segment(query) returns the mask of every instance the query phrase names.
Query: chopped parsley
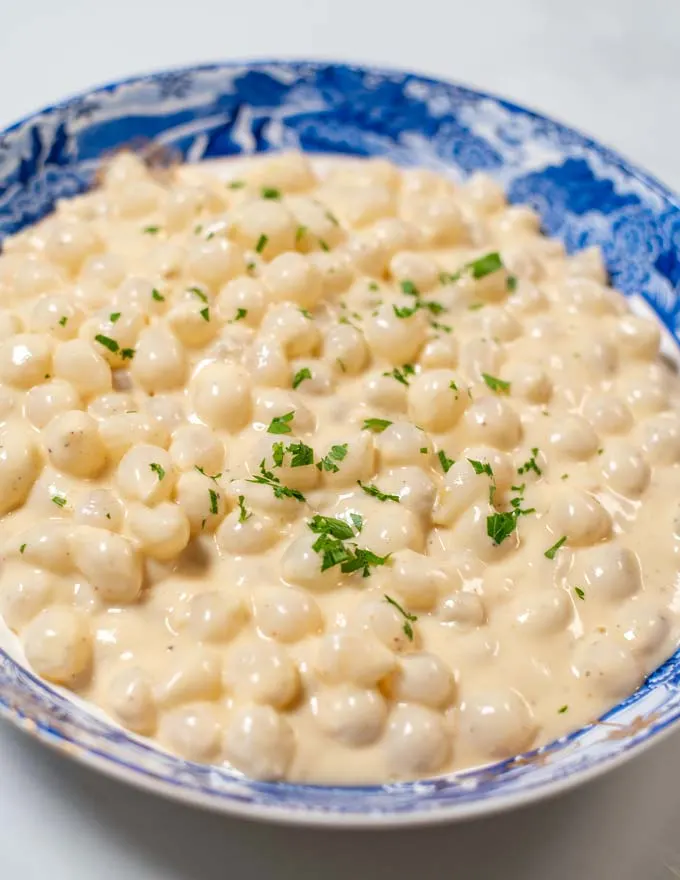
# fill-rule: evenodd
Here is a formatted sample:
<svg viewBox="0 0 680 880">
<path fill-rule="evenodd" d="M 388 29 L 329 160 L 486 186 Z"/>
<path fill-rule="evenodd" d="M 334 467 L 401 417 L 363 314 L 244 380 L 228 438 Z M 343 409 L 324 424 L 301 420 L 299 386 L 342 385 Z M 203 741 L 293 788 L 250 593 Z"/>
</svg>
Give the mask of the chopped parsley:
<svg viewBox="0 0 680 880">
<path fill-rule="evenodd" d="M 509 275 L 507 279 L 507 290 L 511 293 L 515 291 L 518 283 L 518 279 L 513 275 Z"/>
<path fill-rule="evenodd" d="M 355 537 L 353 530 L 347 523 L 339 519 L 316 515 L 308 522 L 308 526 L 318 537 L 312 546 L 313 551 L 322 555 L 321 572 L 340 564 L 342 573 L 351 573 L 362 570 L 363 577 L 368 577 L 370 573 L 370 567 L 386 564 L 390 555 L 382 557 L 367 549 L 360 548 L 354 543 L 348 544 L 344 543 Z M 363 520 L 359 515 L 349 514 L 358 533 L 363 525 Z"/>
<path fill-rule="evenodd" d="M 445 324 L 435 321 L 430 321 L 430 325 L 433 329 L 440 330 L 447 333 L 451 333 L 453 329 L 450 325 Z"/>
<path fill-rule="evenodd" d="M 211 321 L 210 320 L 210 312 L 208 307 L 201 309 L 199 313 L 203 319 L 207 322 Z"/>
<path fill-rule="evenodd" d="M 404 294 L 419 297 L 420 293 L 413 281 L 409 280 L 401 280 L 400 285 L 401 289 Z"/>
<path fill-rule="evenodd" d="M 206 294 L 198 287 L 195 286 L 188 288 L 188 291 L 200 299 L 204 303 L 208 304 L 208 298 Z"/>
<path fill-rule="evenodd" d="M 156 288 L 153 288 L 152 291 L 151 295 L 153 300 L 160 302 L 164 302 L 166 298 L 162 295 L 160 293 Z"/>
<path fill-rule="evenodd" d="M 304 367 L 297 371 L 292 381 L 292 388 L 297 389 L 302 382 L 308 379 L 312 379 L 312 373 L 308 367 Z"/>
<path fill-rule="evenodd" d="M 229 323 L 233 323 L 245 319 L 248 313 L 248 310 L 243 308 L 238 308 L 235 315 L 233 319 L 230 320 Z"/>
<path fill-rule="evenodd" d="M 121 316 L 121 312 L 115 312 L 110 314 L 109 319 L 111 323 L 115 323 L 119 320 Z"/>
<path fill-rule="evenodd" d="M 156 226 L 152 225 L 144 228 L 143 231 L 144 234 L 157 234 L 160 230 L 160 226 Z"/>
<path fill-rule="evenodd" d="M 469 305 L 468 308 L 469 311 L 475 311 L 479 310 L 483 308 L 485 304 L 482 302 L 474 302 Z"/>
<path fill-rule="evenodd" d="M 580 600 L 585 600 L 585 593 L 583 589 L 579 587 L 574 587 L 574 591 Z"/>
<path fill-rule="evenodd" d="M 159 481 L 165 477 L 165 470 L 159 463 L 153 462 L 149 466 L 151 471 L 157 474 Z"/>
<path fill-rule="evenodd" d="M 56 505 L 61 508 L 65 507 L 67 503 L 67 498 L 59 494 L 52 496 L 51 501 Z"/>
<path fill-rule="evenodd" d="M 305 497 L 299 490 L 291 488 L 281 484 L 279 479 L 270 471 L 265 468 L 265 460 L 263 459 L 260 464 L 260 473 L 246 481 L 257 484 L 269 486 L 273 489 L 274 495 L 278 500 L 285 497 L 293 498 L 301 502 L 306 501 Z"/>
<path fill-rule="evenodd" d="M 326 241 L 323 239 L 319 238 L 318 241 L 319 245 L 324 252 L 329 252 L 330 248 Z"/>
<path fill-rule="evenodd" d="M 493 540 L 494 544 L 498 545 L 510 535 L 515 529 L 517 518 L 515 511 L 495 513 L 487 517 L 487 535 Z"/>
<path fill-rule="evenodd" d="M 410 364 L 405 364 L 400 368 L 396 367 L 391 371 L 383 373 L 384 376 L 390 376 L 394 378 L 403 385 L 408 386 L 410 381 L 405 377 L 415 375 L 415 368 Z"/>
<path fill-rule="evenodd" d="M 444 450 L 438 450 L 437 456 L 440 462 L 442 469 L 444 473 L 448 473 L 451 467 L 455 464 L 455 460 L 448 457 Z"/>
<path fill-rule="evenodd" d="M 241 180 L 232 180 L 227 183 L 228 188 L 234 190 L 243 189 L 246 185 L 245 181 Z"/>
<path fill-rule="evenodd" d="M 368 289 L 373 292 L 378 291 L 379 289 L 379 285 L 374 281 L 370 281 L 368 285 Z"/>
<path fill-rule="evenodd" d="M 476 475 L 485 474 L 492 478 L 494 477 L 493 471 L 490 464 L 487 462 L 482 462 L 477 460 L 467 459 L 475 471 Z"/>
<path fill-rule="evenodd" d="M 297 227 L 295 239 L 296 243 L 299 243 L 306 234 L 308 230 L 307 226 L 302 225 Z"/>
<path fill-rule="evenodd" d="M 363 517 L 359 514 L 353 512 L 349 514 L 357 532 L 360 533 L 363 528 Z"/>
<path fill-rule="evenodd" d="M 258 254 L 262 254 L 263 251 L 268 241 L 268 236 L 264 234 L 261 234 L 258 239 L 256 244 L 255 249 Z"/>
<path fill-rule="evenodd" d="M 563 714 L 567 712 L 568 710 L 568 705 L 564 705 L 558 709 L 558 714 Z"/>
<path fill-rule="evenodd" d="M 220 473 L 213 475 L 208 474 L 201 466 L 195 465 L 194 467 L 199 473 L 215 482 L 223 475 Z"/>
<path fill-rule="evenodd" d="M 414 633 L 411 623 L 417 621 L 418 617 L 408 612 L 395 600 L 386 594 L 384 595 L 387 602 L 398 610 L 399 612 L 405 619 L 403 626 L 403 630 L 405 634 L 411 642 L 414 638 Z"/>
<path fill-rule="evenodd" d="M 300 441 L 299 442 L 288 445 L 287 451 L 291 456 L 291 467 L 295 468 L 310 465 L 314 463 L 314 450 L 309 446 Z"/>
<path fill-rule="evenodd" d="M 274 417 L 267 430 L 270 434 L 287 434 L 292 432 L 292 430 L 288 423 L 292 421 L 294 417 L 294 411 L 292 411 L 280 416 Z"/>
<path fill-rule="evenodd" d="M 421 447 L 418 451 L 422 454 L 428 454 L 429 451 L 427 447 Z"/>
<path fill-rule="evenodd" d="M 325 213 L 326 218 L 330 221 L 333 225 L 338 226 L 340 225 L 338 220 L 335 216 L 330 210 L 326 210 Z"/>
<path fill-rule="evenodd" d="M 19 549 L 20 554 L 24 554 L 27 545 L 26 543 L 22 543 Z"/>
<path fill-rule="evenodd" d="M 567 540 L 567 536 L 565 535 L 560 538 L 554 545 L 544 552 L 544 556 L 552 561 L 554 559 L 557 551 L 565 544 Z"/>
<path fill-rule="evenodd" d="M 301 307 L 297 309 L 303 316 L 304 317 L 309 320 L 313 320 L 313 317 L 311 313 L 306 309 Z M 354 317 L 359 317 L 360 320 L 362 316 L 356 316 Z"/>
<path fill-rule="evenodd" d="M 246 521 L 252 517 L 252 513 L 247 511 L 245 504 L 245 496 L 239 494 L 238 498 L 239 516 L 239 522 L 242 523 Z"/>
<path fill-rule="evenodd" d="M 113 353 L 119 352 L 119 345 L 117 341 L 107 336 L 101 334 L 97 334 L 94 338 L 98 343 L 106 348 Z"/>
<path fill-rule="evenodd" d="M 123 360 L 133 359 L 136 351 L 132 348 L 125 348 L 120 350 L 120 355 Z"/>
<path fill-rule="evenodd" d="M 336 462 L 342 461 L 346 457 L 348 449 L 348 443 L 338 445 L 333 445 L 326 456 L 317 462 L 316 466 L 319 471 L 324 471 L 332 473 L 337 473 L 339 468 Z"/>
<path fill-rule="evenodd" d="M 386 419 L 376 418 L 371 418 L 364 420 L 362 430 L 369 430 L 375 433 L 381 433 L 394 422 Z"/>
<path fill-rule="evenodd" d="M 278 189 L 270 187 L 264 187 L 261 192 L 262 199 L 277 200 L 281 199 L 281 193 Z"/>
<path fill-rule="evenodd" d="M 510 392 L 511 383 L 490 375 L 486 373 L 482 373 L 482 377 L 487 386 L 496 393 L 501 394 L 506 394 Z"/>
<path fill-rule="evenodd" d="M 210 513 L 214 515 L 218 513 L 218 504 L 219 496 L 217 492 L 213 489 L 209 489 L 210 507 Z"/>
<path fill-rule="evenodd" d="M 58 322 L 60 326 L 65 327 L 67 323 L 68 319 L 68 317 L 66 316 L 62 316 Z"/>
<path fill-rule="evenodd" d="M 465 264 L 456 274 L 447 277 L 447 281 L 458 281 L 464 274 L 468 274 L 474 279 L 480 279 L 503 268 L 502 260 L 498 252 L 492 252 L 488 254 Z"/>
<path fill-rule="evenodd" d="M 393 304 L 393 310 L 396 317 L 402 319 L 410 317 L 418 311 L 420 307 L 418 303 L 417 305 L 411 308 L 405 307 L 400 308 Z"/>
<path fill-rule="evenodd" d="M 521 475 L 531 471 L 535 472 L 538 476 L 542 476 L 542 469 L 536 464 L 536 457 L 539 453 L 539 448 L 531 448 L 531 456 L 522 466 L 518 468 L 518 473 Z"/>
<path fill-rule="evenodd" d="M 399 496 L 382 492 L 377 486 L 369 484 L 365 486 L 361 481 L 357 481 L 359 485 L 365 493 L 383 502 L 389 500 L 399 503 L 400 501 Z"/>
</svg>

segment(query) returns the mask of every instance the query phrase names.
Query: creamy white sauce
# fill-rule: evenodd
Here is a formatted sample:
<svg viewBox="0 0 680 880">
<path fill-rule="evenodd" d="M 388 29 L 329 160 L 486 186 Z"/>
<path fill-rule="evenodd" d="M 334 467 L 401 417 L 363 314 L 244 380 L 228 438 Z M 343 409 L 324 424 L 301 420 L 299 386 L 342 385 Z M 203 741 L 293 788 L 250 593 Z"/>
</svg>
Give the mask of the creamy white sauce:
<svg viewBox="0 0 680 880">
<path fill-rule="evenodd" d="M 304 156 L 292 155 L 218 166 L 186 166 L 159 180 L 131 155 L 114 159 L 99 190 L 61 204 L 53 216 L 8 241 L 0 265 L 0 609 L 35 672 L 97 704 L 123 725 L 190 759 L 231 765 L 256 778 L 345 783 L 417 778 L 501 759 L 578 728 L 632 692 L 677 645 L 680 463 L 680 387 L 673 369 L 659 355 L 660 329 L 654 320 L 633 314 L 622 296 L 607 286 L 600 255 L 592 249 L 568 258 L 558 242 L 543 238 L 531 209 L 507 205 L 499 187 L 480 176 L 461 186 L 425 171 L 399 170 L 381 161 L 323 162 L 317 178 Z"/>
</svg>

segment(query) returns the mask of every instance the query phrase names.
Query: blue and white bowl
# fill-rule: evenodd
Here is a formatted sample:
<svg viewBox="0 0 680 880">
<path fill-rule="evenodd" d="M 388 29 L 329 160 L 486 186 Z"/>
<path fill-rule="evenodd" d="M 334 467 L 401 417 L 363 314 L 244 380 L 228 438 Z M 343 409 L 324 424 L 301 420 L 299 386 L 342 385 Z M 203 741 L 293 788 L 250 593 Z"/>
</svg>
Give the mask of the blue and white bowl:
<svg viewBox="0 0 680 880">
<path fill-rule="evenodd" d="M 680 329 L 680 202 L 664 186 L 608 149 L 558 123 L 488 94 L 398 71 L 303 61 L 218 64 L 171 71 L 111 84 L 37 113 L 0 135 L 0 239 L 45 216 L 57 200 L 83 191 L 91 182 L 103 157 L 122 145 L 148 138 L 179 152 L 189 161 L 292 147 L 311 152 L 386 157 L 400 164 L 425 166 L 461 178 L 481 169 L 504 184 L 511 201 L 531 203 L 540 213 L 546 233 L 562 238 L 569 250 L 596 244 L 602 247 L 615 286 L 627 294 L 642 295 L 674 337 Z M 598 722 L 528 754 L 478 770 L 419 782 L 346 788 L 251 781 L 230 770 L 194 764 L 168 754 L 126 732 L 66 692 L 43 683 L 21 666 L 12 635 L 0 629 L 0 713 L 40 740 L 108 774 L 168 796 L 226 812 L 289 822 L 358 826 L 412 824 L 464 818 L 500 810 L 558 792 L 613 767 L 661 737 L 680 718 L 680 650 L 637 691 Z"/>
</svg>

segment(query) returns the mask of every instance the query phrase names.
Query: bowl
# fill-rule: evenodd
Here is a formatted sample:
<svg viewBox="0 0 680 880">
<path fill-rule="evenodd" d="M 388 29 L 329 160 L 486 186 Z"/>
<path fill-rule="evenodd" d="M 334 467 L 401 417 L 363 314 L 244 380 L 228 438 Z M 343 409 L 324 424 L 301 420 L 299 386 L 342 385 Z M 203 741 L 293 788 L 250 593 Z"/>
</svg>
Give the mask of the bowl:
<svg viewBox="0 0 680 880">
<path fill-rule="evenodd" d="M 424 166 L 460 179 L 480 169 L 503 183 L 511 202 L 530 203 L 540 214 L 545 233 L 561 238 L 568 249 L 601 245 L 614 286 L 652 310 L 667 329 L 671 351 L 679 325 L 680 243 L 680 202 L 663 185 L 607 148 L 557 122 L 492 95 L 397 70 L 307 61 L 260 61 L 185 68 L 137 77 L 87 92 L 28 117 L 0 135 L 0 239 L 45 216 L 57 200 L 82 192 L 92 183 L 103 158 L 124 145 L 150 140 L 192 161 L 289 148 L 315 153 L 383 156 L 399 164 Z M 283 822 L 360 827 L 415 824 L 457 820 L 506 809 L 559 792 L 614 767 L 662 737 L 680 718 L 680 650 L 652 674 L 638 691 L 593 724 L 527 754 L 468 772 L 410 783 L 346 787 L 254 782 L 233 771 L 184 761 L 127 732 L 71 694 L 42 682 L 22 665 L 17 642 L 6 628 L 0 630 L 0 714 L 39 740 L 111 776 L 178 800 L 229 813 Z"/>
</svg>

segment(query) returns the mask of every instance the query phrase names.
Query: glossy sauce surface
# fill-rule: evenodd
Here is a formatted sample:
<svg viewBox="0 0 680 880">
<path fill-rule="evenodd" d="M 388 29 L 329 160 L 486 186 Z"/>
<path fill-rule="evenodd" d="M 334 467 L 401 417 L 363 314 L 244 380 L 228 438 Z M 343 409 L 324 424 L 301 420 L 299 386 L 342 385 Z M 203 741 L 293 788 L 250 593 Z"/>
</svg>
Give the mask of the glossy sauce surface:
<svg viewBox="0 0 680 880">
<path fill-rule="evenodd" d="M 426 171 L 398 169 L 380 160 L 311 163 L 293 153 L 233 166 L 184 166 L 159 175 L 128 154 L 112 161 L 98 190 L 59 205 L 55 214 L 7 242 L 0 264 L 0 609 L 37 673 L 101 705 L 119 723 L 194 761 L 225 762 L 256 778 L 348 783 L 418 778 L 507 757 L 579 727 L 630 694 L 677 645 L 677 559 L 680 530 L 680 384 L 660 354 L 657 323 L 631 313 L 623 297 L 608 286 L 599 253 L 591 249 L 567 258 L 560 243 L 541 236 L 534 212 L 507 204 L 496 183 L 479 176 L 460 186 Z"/>
</svg>

